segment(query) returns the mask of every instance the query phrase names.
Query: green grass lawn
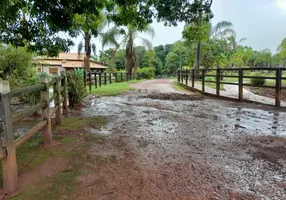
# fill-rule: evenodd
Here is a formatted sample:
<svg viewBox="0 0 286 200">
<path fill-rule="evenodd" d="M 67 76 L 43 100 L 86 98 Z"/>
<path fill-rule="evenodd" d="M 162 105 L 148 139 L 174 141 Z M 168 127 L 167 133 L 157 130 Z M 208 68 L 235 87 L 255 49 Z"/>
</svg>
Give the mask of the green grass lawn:
<svg viewBox="0 0 286 200">
<path fill-rule="evenodd" d="M 188 90 L 183 87 L 175 80 L 174 81 L 172 84 L 172 87 L 177 91 L 187 92 Z"/>
<path fill-rule="evenodd" d="M 127 91 L 135 90 L 135 88 L 133 88 L 129 85 L 132 84 L 138 83 L 144 80 L 137 81 L 139 80 L 132 80 L 128 82 L 116 83 L 112 83 L 111 85 L 109 84 L 105 86 L 106 85 L 102 85 L 102 87 L 94 88 L 96 87 L 92 86 L 92 90 L 91 93 L 100 96 L 115 96 L 124 92 Z M 89 90 L 89 87 L 87 87 L 87 90 Z"/>
</svg>

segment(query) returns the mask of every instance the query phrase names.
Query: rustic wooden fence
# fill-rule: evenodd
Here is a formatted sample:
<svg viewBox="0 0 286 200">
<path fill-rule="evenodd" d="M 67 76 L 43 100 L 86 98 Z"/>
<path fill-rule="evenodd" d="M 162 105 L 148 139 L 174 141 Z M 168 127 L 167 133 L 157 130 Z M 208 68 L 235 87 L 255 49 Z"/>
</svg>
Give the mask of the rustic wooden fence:
<svg viewBox="0 0 286 200">
<path fill-rule="evenodd" d="M 30 86 L 10 91 L 8 82 L 2 82 L 0 89 L 0 128 L 1 136 L 0 149 L 1 147 L 0 157 L 2 160 L 3 189 L 6 194 L 10 194 L 18 189 L 18 178 L 16 154 L 16 149 L 36 133 L 42 130 L 44 145 L 49 145 L 52 141 L 51 126 L 52 128 L 52 117 L 55 115 L 56 124 L 62 124 L 62 111 L 66 114 L 68 103 L 67 78 L 64 74 L 58 77 L 54 77 L 49 83 L 48 77 L 43 77 L 40 84 Z M 32 106 L 24 111 L 13 115 L 11 108 L 11 99 L 21 95 L 25 95 L 39 91 L 41 95 L 41 101 L 36 105 Z M 14 124 L 27 117 L 41 110 L 42 116 L 42 120 L 36 125 L 15 140 L 13 132 Z M 50 109 L 50 102 L 54 101 L 54 108 Z M 49 90 L 53 86 L 53 93 L 51 98 Z"/>
<path fill-rule="evenodd" d="M 117 73 L 97 72 L 93 72 L 89 71 L 89 72 L 84 71 L 84 79 L 85 87 L 89 86 L 89 91 L 91 91 L 93 86 L 96 88 L 100 87 L 105 86 L 108 84 L 123 82 L 127 82 L 130 80 L 139 80 L 143 78 L 141 73 L 135 73 L 131 75 L 128 73 Z"/>
<path fill-rule="evenodd" d="M 196 69 L 188 70 L 177 70 L 177 78 L 178 82 L 191 87 L 195 89 L 195 82 L 200 80 L 201 84 L 201 89 L 200 91 L 206 94 L 210 94 L 205 91 L 205 87 L 206 83 L 211 83 L 215 84 L 216 96 L 221 96 L 220 91 L 221 93 L 221 85 L 238 85 L 238 96 L 237 100 L 241 102 L 244 101 L 243 94 L 243 86 L 249 86 L 261 88 L 271 88 L 275 90 L 275 106 L 280 108 L 281 104 L 281 90 L 286 88 L 285 86 L 282 86 L 282 80 L 286 80 L 286 77 L 283 77 L 283 71 L 286 72 L 286 68 L 218 68 L 214 69 L 206 69 L 194 70 Z M 255 85 L 244 81 L 247 79 L 252 79 L 255 78 L 259 78 L 267 80 L 275 80 L 275 85 Z M 265 76 L 249 75 L 244 72 L 251 72 L 260 72 L 266 74 L 272 73 L 272 75 Z M 226 78 L 233 78 L 237 79 L 237 82 L 228 82 L 223 80 Z M 211 80 L 207 80 L 207 77 L 214 77 L 215 81 Z"/>
</svg>

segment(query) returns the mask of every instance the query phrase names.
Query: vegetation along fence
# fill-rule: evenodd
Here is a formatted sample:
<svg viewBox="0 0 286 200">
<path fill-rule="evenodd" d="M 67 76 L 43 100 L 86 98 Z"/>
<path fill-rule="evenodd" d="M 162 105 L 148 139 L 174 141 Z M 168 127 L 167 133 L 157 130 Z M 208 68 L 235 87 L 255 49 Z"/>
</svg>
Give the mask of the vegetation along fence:
<svg viewBox="0 0 286 200">
<path fill-rule="evenodd" d="M 104 85 L 115 83 L 124 82 L 126 81 L 127 82 L 130 80 L 139 80 L 145 77 L 142 77 L 142 74 L 138 73 L 134 73 L 131 75 L 128 73 L 110 73 L 102 72 L 104 73 L 98 72 L 86 72 L 85 70 L 84 74 L 84 78 L 85 88 L 88 84 L 89 88 L 89 92 L 90 91 L 92 90 L 92 86 L 94 86 L 94 88 L 102 87 Z"/>
<path fill-rule="evenodd" d="M 238 90 L 238 95 L 237 99 L 241 102 L 244 101 L 244 92 L 243 87 L 267 88 L 271 88 L 275 90 L 275 106 L 280 108 L 281 104 L 281 90 L 286 89 L 286 68 L 215 68 L 217 69 L 183 70 L 177 70 L 177 78 L 178 82 L 207 94 L 213 95 L 206 90 L 206 85 L 216 90 L 215 91 L 214 95 L 224 97 L 221 93 L 224 85 L 236 85 Z M 201 88 L 198 87 L 200 84 Z"/>
<path fill-rule="evenodd" d="M 36 133 L 42 130 L 44 145 L 49 145 L 52 141 L 51 127 L 52 117 L 55 116 L 56 124 L 61 124 L 62 118 L 61 119 L 62 111 L 66 114 L 68 105 L 67 77 L 64 75 L 58 77 L 54 77 L 50 82 L 48 77 L 41 77 L 40 84 L 30 86 L 10 91 L 8 82 L 0 82 L 0 127 L 1 139 L 0 146 L 1 148 L 0 157 L 2 161 L 3 191 L 7 194 L 14 192 L 18 187 L 18 175 L 17 170 L 16 149 Z M 23 95 L 37 92 L 39 92 L 41 97 L 40 103 L 30 107 L 24 111 L 13 114 L 11 107 L 11 99 Z M 42 117 L 41 121 L 26 132 L 22 134 L 19 138 L 15 139 L 13 133 L 14 125 L 21 120 L 38 112 L 41 111 Z M 54 107 L 50 109 L 50 103 L 54 101 Z M 50 95 L 50 90 L 53 86 L 53 93 Z"/>
</svg>

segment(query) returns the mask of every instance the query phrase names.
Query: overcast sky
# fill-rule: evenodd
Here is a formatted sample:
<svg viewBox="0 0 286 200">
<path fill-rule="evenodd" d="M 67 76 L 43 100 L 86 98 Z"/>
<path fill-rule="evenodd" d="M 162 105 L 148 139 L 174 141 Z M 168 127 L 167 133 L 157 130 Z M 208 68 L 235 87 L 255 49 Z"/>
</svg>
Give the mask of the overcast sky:
<svg viewBox="0 0 286 200">
<path fill-rule="evenodd" d="M 237 40 L 245 37 L 248 39 L 241 44 L 251 46 L 255 49 L 262 50 L 268 47 L 275 54 L 277 47 L 286 35 L 286 0 L 214 0 L 212 7 L 212 10 L 215 16 L 211 22 L 215 24 L 220 21 L 225 20 L 232 22 L 237 35 Z M 181 39 L 181 33 L 183 30 L 183 24 L 180 24 L 176 27 L 166 27 L 161 23 L 153 23 L 152 25 L 157 35 L 151 40 L 154 46 L 169 44 Z M 95 41 L 98 51 L 101 49 L 101 45 L 97 38 Z M 73 47 L 70 52 L 77 52 L 77 48 Z M 74 43 L 78 43 L 81 39 L 77 38 Z M 140 41 L 137 41 L 137 45 L 140 45 Z"/>
</svg>

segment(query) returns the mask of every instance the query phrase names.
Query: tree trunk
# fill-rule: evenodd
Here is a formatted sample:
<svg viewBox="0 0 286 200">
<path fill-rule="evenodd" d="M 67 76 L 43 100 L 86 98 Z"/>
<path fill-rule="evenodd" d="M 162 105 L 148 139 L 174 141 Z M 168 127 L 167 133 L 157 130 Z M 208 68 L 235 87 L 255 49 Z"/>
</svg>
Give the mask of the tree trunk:
<svg viewBox="0 0 286 200">
<path fill-rule="evenodd" d="M 91 35 L 88 31 L 86 34 L 85 32 L 85 51 L 86 55 L 84 65 L 85 63 L 85 70 L 88 71 L 90 70 L 90 63 L 91 47 Z"/>
<path fill-rule="evenodd" d="M 135 61 L 134 70 L 134 74 L 137 74 L 138 68 L 139 57 L 136 53 L 135 55 Z"/>
<path fill-rule="evenodd" d="M 198 79 L 199 77 L 200 62 L 201 56 L 201 41 L 199 41 L 197 47 L 197 52 L 196 63 L 195 74 L 195 78 Z"/>
<path fill-rule="evenodd" d="M 133 45 L 131 41 L 129 41 L 126 47 L 126 74 L 127 72 L 130 76 L 132 74 L 133 58 Z"/>
</svg>

